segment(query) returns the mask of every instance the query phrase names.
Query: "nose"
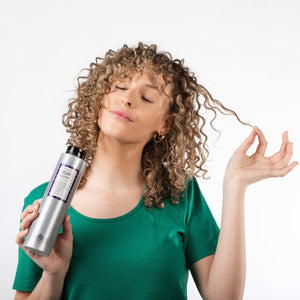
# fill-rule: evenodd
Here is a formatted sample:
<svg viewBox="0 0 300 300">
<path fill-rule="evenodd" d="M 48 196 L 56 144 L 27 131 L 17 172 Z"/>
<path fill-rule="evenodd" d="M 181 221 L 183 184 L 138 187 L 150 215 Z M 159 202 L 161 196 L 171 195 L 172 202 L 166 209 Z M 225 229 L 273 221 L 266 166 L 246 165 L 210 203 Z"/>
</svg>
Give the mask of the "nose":
<svg viewBox="0 0 300 300">
<path fill-rule="evenodd" d="M 132 105 L 132 101 L 127 97 L 129 96 L 124 96 L 126 95 L 122 96 L 121 101 L 121 103 L 125 106 L 131 107 Z"/>
</svg>

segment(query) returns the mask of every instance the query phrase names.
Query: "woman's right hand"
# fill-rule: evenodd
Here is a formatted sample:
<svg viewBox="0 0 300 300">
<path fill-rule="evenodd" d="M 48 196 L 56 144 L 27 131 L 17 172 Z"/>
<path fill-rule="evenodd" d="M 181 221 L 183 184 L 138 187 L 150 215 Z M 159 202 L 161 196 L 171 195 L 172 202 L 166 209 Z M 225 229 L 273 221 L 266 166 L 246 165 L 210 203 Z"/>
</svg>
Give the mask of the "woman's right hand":
<svg viewBox="0 0 300 300">
<path fill-rule="evenodd" d="M 24 243 L 24 239 L 28 234 L 31 225 L 34 220 L 38 216 L 38 212 L 41 200 L 41 199 L 35 201 L 32 205 L 27 206 L 25 210 L 21 213 L 21 222 L 20 226 L 21 230 L 17 235 L 16 242 L 34 262 L 42 268 L 46 272 L 51 275 L 62 274 L 62 273 L 66 274 L 68 270 L 72 254 L 73 246 L 73 242 L 72 227 L 70 221 L 70 216 L 67 215 L 64 219 L 63 224 L 63 229 L 62 233 L 58 234 L 57 238 L 49 256 L 41 256 L 33 253 L 27 249 L 24 249 L 23 245 Z"/>
</svg>

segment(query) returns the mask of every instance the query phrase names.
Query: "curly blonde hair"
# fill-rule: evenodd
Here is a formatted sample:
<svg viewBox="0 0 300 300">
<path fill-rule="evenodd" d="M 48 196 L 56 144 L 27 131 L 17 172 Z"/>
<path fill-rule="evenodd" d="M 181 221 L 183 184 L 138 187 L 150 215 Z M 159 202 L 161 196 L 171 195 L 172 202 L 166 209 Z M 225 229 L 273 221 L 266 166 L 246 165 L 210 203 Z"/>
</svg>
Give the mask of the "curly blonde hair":
<svg viewBox="0 0 300 300">
<path fill-rule="evenodd" d="M 163 207 L 165 199 L 171 199 L 171 204 L 178 204 L 181 195 L 185 188 L 186 180 L 195 177 L 200 172 L 204 179 L 207 171 L 204 166 L 209 154 L 207 143 L 207 135 L 202 131 L 207 121 L 200 113 L 200 109 L 204 108 L 214 113 L 209 125 L 214 129 L 213 122 L 219 112 L 234 115 L 242 124 L 248 124 L 241 121 L 235 112 L 225 107 L 217 100 L 213 99 L 209 92 L 201 85 L 197 83 L 196 77 L 184 64 L 183 60 L 173 59 L 169 52 L 158 52 L 156 45 L 146 45 L 140 42 L 136 48 L 131 48 L 125 45 L 117 51 L 109 50 L 103 58 L 97 57 L 95 62 L 90 64 L 88 70 L 88 76 L 82 76 L 78 77 L 77 97 L 71 99 L 68 106 L 68 112 L 63 115 L 63 123 L 70 135 L 67 144 L 79 147 L 86 151 L 87 168 L 80 183 L 79 188 L 83 188 L 89 175 L 96 151 L 100 129 L 98 125 L 98 113 L 102 103 L 103 96 L 109 92 L 114 81 L 126 79 L 129 72 L 134 71 L 140 72 L 151 69 L 156 79 L 163 78 L 164 85 L 159 88 L 164 91 L 167 86 L 171 85 L 171 102 L 169 112 L 173 122 L 170 130 L 159 144 L 151 140 L 145 145 L 142 155 L 142 168 L 147 187 L 144 193 L 144 205 L 149 208 L 153 206 L 159 208 Z"/>
</svg>

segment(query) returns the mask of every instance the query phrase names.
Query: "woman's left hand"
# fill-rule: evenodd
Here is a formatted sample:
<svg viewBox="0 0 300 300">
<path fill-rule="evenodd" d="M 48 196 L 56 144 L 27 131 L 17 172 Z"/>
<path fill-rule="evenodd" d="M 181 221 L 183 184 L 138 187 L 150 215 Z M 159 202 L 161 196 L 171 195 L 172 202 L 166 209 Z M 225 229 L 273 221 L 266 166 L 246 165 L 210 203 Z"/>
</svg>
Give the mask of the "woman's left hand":
<svg viewBox="0 0 300 300">
<path fill-rule="evenodd" d="M 283 133 L 282 140 L 282 144 L 280 150 L 276 153 L 269 157 L 265 156 L 267 146 L 267 142 L 262 132 L 256 127 L 254 127 L 251 133 L 248 137 L 233 154 L 227 166 L 224 179 L 224 183 L 230 184 L 234 180 L 238 180 L 238 183 L 245 188 L 249 185 L 260 180 L 272 177 L 283 177 L 293 169 L 298 163 L 295 161 L 291 163 L 290 162 L 293 153 L 292 150 L 293 144 L 289 140 L 287 131 Z M 258 136 L 259 143 L 254 154 L 250 156 L 246 155 L 248 150 L 255 140 L 256 136 Z"/>
</svg>

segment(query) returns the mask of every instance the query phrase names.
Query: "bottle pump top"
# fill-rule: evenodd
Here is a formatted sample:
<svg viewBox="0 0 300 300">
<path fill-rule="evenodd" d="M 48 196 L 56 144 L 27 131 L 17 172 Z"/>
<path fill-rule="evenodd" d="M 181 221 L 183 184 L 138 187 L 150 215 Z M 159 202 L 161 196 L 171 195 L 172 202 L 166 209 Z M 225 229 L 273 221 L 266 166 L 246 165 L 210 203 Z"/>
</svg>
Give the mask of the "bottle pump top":
<svg viewBox="0 0 300 300">
<path fill-rule="evenodd" d="M 87 153 L 83 150 L 75 146 L 68 146 L 66 153 L 67 153 L 77 156 L 79 158 L 84 159 L 84 158 L 86 154 Z"/>
</svg>

